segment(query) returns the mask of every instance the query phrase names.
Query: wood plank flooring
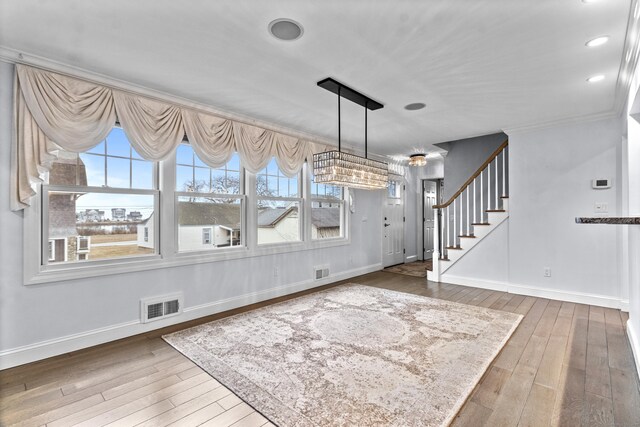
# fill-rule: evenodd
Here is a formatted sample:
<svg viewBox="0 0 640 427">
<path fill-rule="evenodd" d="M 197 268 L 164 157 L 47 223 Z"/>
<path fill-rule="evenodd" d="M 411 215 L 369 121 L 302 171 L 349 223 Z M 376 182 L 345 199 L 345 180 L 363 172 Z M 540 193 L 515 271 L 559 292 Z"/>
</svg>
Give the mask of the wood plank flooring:
<svg viewBox="0 0 640 427">
<path fill-rule="evenodd" d="M 628 315 L 617 310 L 426 281 L 425 279 L 385 272 L 377 272 L 349 280 L 357 283 L 517 313 L 525 316 L 510 340 L 491 365 L 452 423 L 456 426 L 640 426 L 640 386 L 624 327 Z M 289 296 L 95 347 L 0 372 L 0 426 L 39 426 L 199 426 L 224 426 L 245 427 L 272 426 L 269 421 L 161 339 L 161 335 L 293 297 Z"/>
</svg>

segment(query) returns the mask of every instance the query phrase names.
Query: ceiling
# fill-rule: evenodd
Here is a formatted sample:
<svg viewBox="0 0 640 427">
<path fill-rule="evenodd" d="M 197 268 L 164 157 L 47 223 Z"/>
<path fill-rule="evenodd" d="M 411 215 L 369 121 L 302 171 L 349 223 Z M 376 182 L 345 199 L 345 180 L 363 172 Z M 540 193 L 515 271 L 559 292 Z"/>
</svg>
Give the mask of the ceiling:
<svg viewBox="0 0 640 427">
<path fill-rule="evenodd" d="M 430 144 L 546 123 L 612 112 L 616 103 L 616 86 L 621 66 L 631 0 L 601 0 L 590 4 L 579 0 L 442 0 L 420 1 L 342 0 L 214 1 L 136 0 L 82 1 L 0 0 L 0 47 L 33 55 L 118 79 L 333 141 L 337 138 L 337 96 L 316 86 L 316 82 L 329 76 L 384 104 L 384 109 L 369 112 L 369 151 L 386 155 L 410 154 L 421 151 L 438 151 Z M 361 149 L 364 139 L 364 113 L 362 107 L 342 101 L 342 142 Z M 283 42 L 270 35 L 267 28 L 272 19 L 292 18 L 305 28 L 300 40 Z M 602 34 L 611 37 L 607 45 L 587 49 L 585 42 Z M 423 101 L 428 107 L 417 111 L 404 110 L 405 104 Z M 601 83 L 587 83 L 585 79 L 598 73 L 606 76 Z"/>
</svg>

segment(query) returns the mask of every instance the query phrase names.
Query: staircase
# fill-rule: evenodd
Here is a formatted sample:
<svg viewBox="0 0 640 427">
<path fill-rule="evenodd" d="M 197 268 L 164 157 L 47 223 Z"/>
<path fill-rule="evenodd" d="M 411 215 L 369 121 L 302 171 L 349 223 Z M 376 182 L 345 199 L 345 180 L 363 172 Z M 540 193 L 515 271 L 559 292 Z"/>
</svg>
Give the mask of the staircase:
<svg viewBox="0 0 640 427">
<path fill-rule="evenodd" d="M 433 265 L 433 273 L 428 276 L 428 280 L 441 281 L 441 275 L 458 262 L 475 246 L 507 219 L 509 215 L 508 206 L 508 140 L 497 148 L 472 176 L 467 180 L 449 200 L 444 203 L 432 206 L 436 209 L 435 222 Z"/>
</svg>

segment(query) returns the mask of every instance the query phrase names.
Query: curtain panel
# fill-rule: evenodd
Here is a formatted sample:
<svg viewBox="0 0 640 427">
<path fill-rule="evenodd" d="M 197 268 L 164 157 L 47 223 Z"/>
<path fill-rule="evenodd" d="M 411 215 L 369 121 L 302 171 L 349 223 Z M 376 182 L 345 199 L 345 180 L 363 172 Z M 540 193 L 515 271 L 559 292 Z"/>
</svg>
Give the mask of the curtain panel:
<svg viewBox="0 0 640 427">
<path fill-rule="evenodd" d="M 23 209 L 30 205 L 30 200 L 35 194 L 35 186 L 50 168 L 58 150 L 80 153 L 89 150 L 103 141 L 118 121 L 135 150 L 146 160 L 155 161 L 165 160 L 186 136 L 198 156 L 209 166 L 215 168 L 224 165 L 237 151 L 245 168 L 253 173 L 260 172 L 274 156 L 283 173 L 289 176 L 297 174 L 306 160 L 311 160 L 313 154 L 327 150 L 327 146 L 300 139 L 269 130 L 149 98 L 132 94 L 71 77 L 16 63 L 16 73 L 14 81 L 14 121 L 11 169 L 11 202 L 13 211 Z"/>
</svg>

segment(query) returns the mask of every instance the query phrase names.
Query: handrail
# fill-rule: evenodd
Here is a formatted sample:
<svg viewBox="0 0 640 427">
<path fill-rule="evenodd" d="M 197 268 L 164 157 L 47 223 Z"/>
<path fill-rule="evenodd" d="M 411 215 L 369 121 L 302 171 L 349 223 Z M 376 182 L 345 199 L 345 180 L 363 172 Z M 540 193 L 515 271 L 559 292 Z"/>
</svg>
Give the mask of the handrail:
<svg viewBox="0 0 640 427">
<path fill-rule="evenodd" d="M 508 146 L 508 140 L 507 138 L 489 157 L 476 171 L 464 184 L 462 184 L 458 191 L 452 195 L 450 199 L 446 202 L 439 205 L 433 205 L 432 208 L 434 209 L 445 208 L 452 204 L 455 199 L 462 193 L 467 186 L 471 184 L 492 161 Z"/>
</svg>

